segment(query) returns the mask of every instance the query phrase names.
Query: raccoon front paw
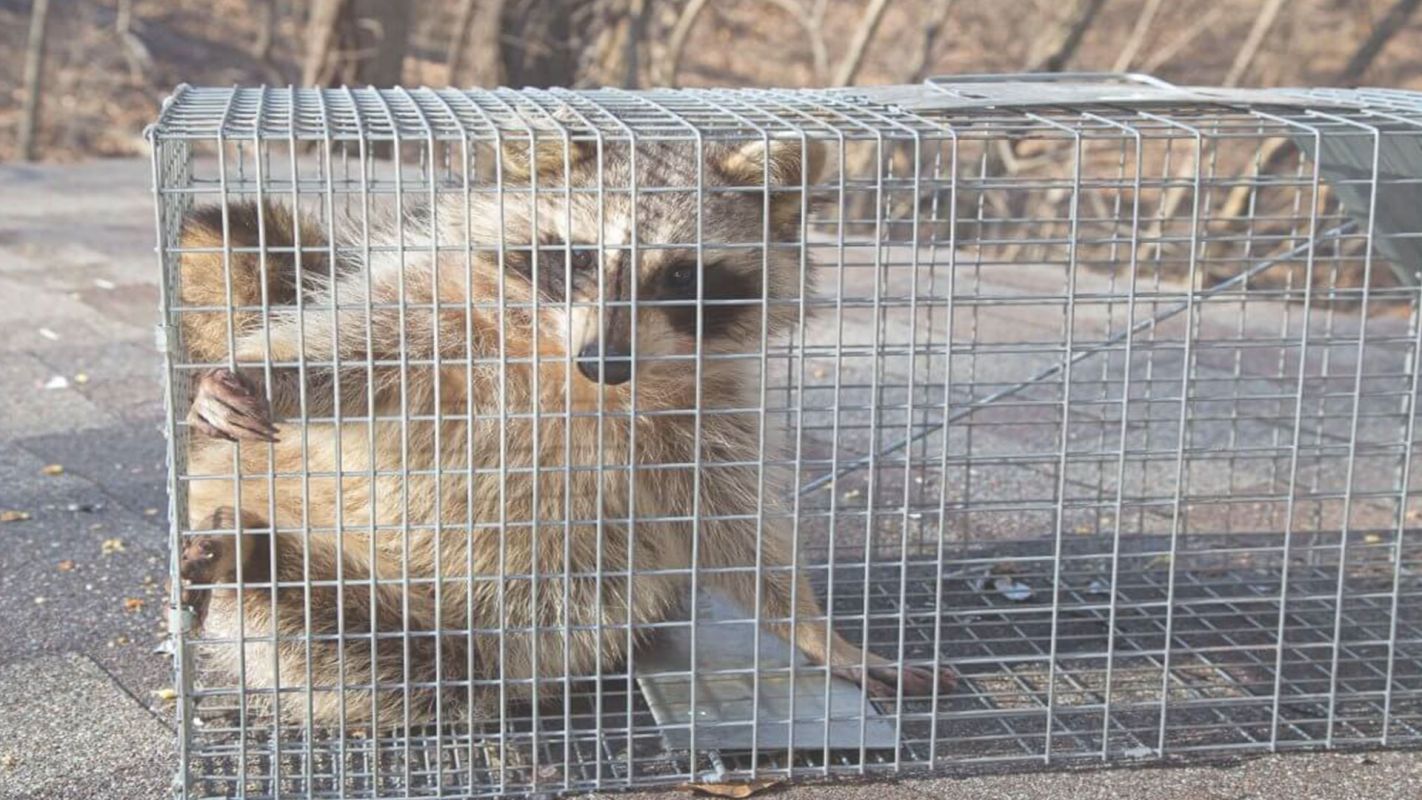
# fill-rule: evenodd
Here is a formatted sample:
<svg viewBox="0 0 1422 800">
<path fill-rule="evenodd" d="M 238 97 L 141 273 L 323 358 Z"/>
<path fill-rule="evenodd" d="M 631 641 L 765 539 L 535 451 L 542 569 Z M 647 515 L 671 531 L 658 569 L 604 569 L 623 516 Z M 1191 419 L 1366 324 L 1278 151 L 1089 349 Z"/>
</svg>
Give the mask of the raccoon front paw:
<svg viewBox="0 0 1422 800">
<path fill-rule="evenodd" d="M 215 369 L 203 373 L 198 380 L 197 390 L 187 417 L 188 423 L 197 431 L 206 435 L 235 442 L 240 440 L 277 442 L 277 430 L 270 421 L 271 414 L 264 397 L 251 380 L 230 369 Z"/>
</svg>

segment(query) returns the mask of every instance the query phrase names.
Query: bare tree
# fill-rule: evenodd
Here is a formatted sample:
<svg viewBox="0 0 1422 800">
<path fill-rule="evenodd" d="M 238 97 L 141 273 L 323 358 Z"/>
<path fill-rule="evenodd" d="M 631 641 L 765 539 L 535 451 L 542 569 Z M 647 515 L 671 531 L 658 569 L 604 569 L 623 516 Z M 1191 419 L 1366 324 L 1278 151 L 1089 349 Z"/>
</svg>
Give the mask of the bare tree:
<svg viewBox="0 0 1422 800">
<path fill-rule="evenodd" d="M 1418 8 L 1422 4 L 1422 0 L 1397 0 L 1373 27 L 1370 34 L 1360 45 L 1338 75 L 1335 82 L 1347 86 L 1355 85 L 1365 74 L 1392 38 L 1402 31 Z"/>
<path fill-rule="evenodd" d="M 490 87 L 504 84 L 507 80 L 502 42 L 502 22 L 506 0 L 464 0 L 459 28 L 456 32 L 457 41 L 450 46 L 448 81 L 452 84 L 461 83 Z"/>
<path fill-rule="evenodd" d="M 848 86 L 854 81 L 862 65 L 867 48 L 875 33 L 888 6 L 888 0 L 869 0 L 845 57 L 836 71 L 832 83 L 837 86 Z"/>
<path fill-rule="evenodd" d="M 269 63 L 274 42 L 276 25 L 278 17 L 276 5 L 276 0 L 256 0 L 255 4 L 258 18 L 258 32 L 252 46 L 251 53 L 252 57 L 260 62 Z"/>
<path fill-rule="evenodd" d="M 823 30 L 823 24 L 828 8 L 828 0 L 814 0 L 804 25 L 807 32 L 812 54 L 813 66 L 816 83 L 821 84 L 828 80 L 830 71 L 829 57 Z"/>
<path fill-rule="evenodd" d="M 346 11 L 346 0 L 313 0 L 307 32 L 307 49 L 302 81 L 307 85 L 325 85 L 330 79 L 333 71 L 330 66 L 335 59 L 335 51 L 338 46 L 339 28 Z"/>
<path fill-rule="evenodd" d="M 827 0 L 816 0 L 808 7 L 795 0 L 769 0 L 769 5 L 779 10 L 797 24 L 803 31 L 812 54 L 814 84 L 821 85 L 830 81 L 830 70 L 829 57 L 823 30 L 823 23 L 827 9 Z"/>
<path fill-rule="evenodd" d="M 624 74 L 622 84 L 624 88 L 636 88 L 639 80 L 639 60 L 640 48 L 650 7 L 648 0 L 630 0 L 629 5 L 624 14 L 625 18 L 624 25 L 626 29 L 623 60 Z"/>
<path fill-rule="evenodd" d="M 1202 34 L 1211 29 L 1224 13 L 1226 7 L 1219 5 L 1211 7 L 1169 41 L 1154 49 L 1148 58 L 1141 64 L 1141 70 L 1148 73 L 1155 71 L 1185 49 Z"/>
<path fill-rule="evenodd" d="M 1146 0 L 1144 5 L 1134 24 L 1131 32 L 1111 68 L 1115 72 L 1122 72 L 1127 71 L 1141 48 L 1153 22 L 1163 4 L 1163 0 Z"/>
<path fill-rule="evenodd" d="M 1261 7 L 1223 82 L 1225 86 L 1235 87 L 1247 71 L 1259 52 L 1263 42 L 1284 4 L 1284 0 L 1268 0 Z M 1199 164 L 1188 158 L 1182 160 L 1175 173 L 1176 185 L 1167 190 L 1162 199 L 1157 217 L 1156 231 L 1159 232 L 1161 221 L 1173 218 L 1180 205 L 1192 190 L 1187 179 L 1199 168 Z"/>
<path fill-rule="evenodd" d="M 1422 0 L 1396 0 L 1356 50 L 1345 65 L 1334 78 L 1333 83 L 1348 86 L 1356 84 L 1381 54 L 1386 46 L 1408 23 Z M 1297 150 L 1289 139 L 1279 138 L 1270 141 L 1261 148 L 1256 160 L 1257 168 L 1253 171 L 1256 175 L 1277 172 Z M 1246 210 L 1252 190 L 1252 182 L 1235 186 L 1221 208 L 1220 216 L 1224 218 L 1238 217 Z"/>
<path fill-rule="evenodd" d="M 305 83 L 315 85 L 356 84 L 390 86 L 401 82 L 408 38 L 411 9 L 409 3 L 378 0 L 314 0 L 308 35 L 307 57 L 303 77 Z"/>
<path fill-rule="evenodd" d="M 474 0 L 460 0 L 453 31 L 453 35 L 446 60 L 447 70 L 447 83 L 452 84 L 456 83 L 463 63 L 464 53 L 468 46 L 468 41 L 476 7 L 478 3 Z"/>
<path fill-rule="evenodd" d="M 43 87 L 43 64 L 45 56 L 50 0 L 33 0 L 23 77 L 25 93 L 21 116 L 18 142 L 20 159 L 32 162 L 35 158 L 35 135 L 40 109 L 40 98 Z"/>
<path fill-rule="evenodd" d="M 676 85 L 681 58 L 688 38 L 698 19 L 707 6 L 707 0 L 690 0 L 677 17 L 670 34 L 667 48 L 659 65 L 654 72 L 656 82 L 670 86 Z"/>
<path fill-rule="evenodd" d="M 1093 23 L 1105 0 L 1075 0 L 1062 24 L 1052 31 L 1046 45 L 1037 50 L 1038 56 L 1031 61 L 1027 71 L 1061 72 L 1074 55 L 1085 35 Z"/>
<path fill-rule="evenodd" d="M 498 29 L 501 67 L 507 84 L 517 87 L 574 86 L 585 69 L 584 56 L 585 42 L 597 41 L 612 14 L 598 15 L 600 3 L 596 0 L 505 0 L 501 5 Z"/>
<path fill-rule="evenodd" d="M 1229 87 L 1237 86 L 1247 72 L 1258 53 L 1268 33 L 1274 24 L 1284 4 L 1284 0 L 1268 0 L 1260 8 L 1253 24 L 1223 81 L 1223 85 Z"/>
<path fill-rule="evenodd" d="M 930 71 L 938 41 L 946 24 L 949 15 L 956 0 L 934 0 L 930 13 L 924 21 L 923 34 L 915 64 L 909 74 L 911 82 L 918 82 L 927 78 Z"/>
<path fill-rule="evenodd" d="M 152 58 L 149 50 L 135 30 L 132 0 L 119 0 L 115 21 L 115 34 L 119 40 L 123 54 L 127 63 L 131 79 L 136 82 L 142 81 L 152 67 Z"/>
<path fill-rule="evenodd" d="M 655 5 L 649 0 L 461 0 L 448 56 L 449 80 L 488 86 L 505 84 L 516 87 L 576 86 L 590 84 L 622 84 L 641 71 L 643 36 L 641 31 Z"/>
</svg>

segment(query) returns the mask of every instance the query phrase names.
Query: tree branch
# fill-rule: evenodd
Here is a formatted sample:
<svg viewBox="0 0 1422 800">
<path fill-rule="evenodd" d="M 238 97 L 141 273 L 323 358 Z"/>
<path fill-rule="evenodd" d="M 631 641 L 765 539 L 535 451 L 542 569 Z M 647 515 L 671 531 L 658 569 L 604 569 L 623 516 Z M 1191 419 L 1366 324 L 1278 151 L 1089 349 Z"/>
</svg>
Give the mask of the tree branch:
<svg viewBox="0 0 1422 800">
<path fill-rule="evenodd" d="M 1415 11 L 1422 4 L 1422 0 L 1397 0 L 1388 10 L 1380 21 L 1374 25 L 1370 34 L 1359 47 L 1338 75 L 1335 82 L 1347 86 L 1353 86 L 1361 79 L 1393 37 L 1402 31 Z"/>
<path fill-rule="evenodd" d="M 870 0 L 865 10 L 845 58 L 836 73 L 832 82 L 834 86 L 848 86 L 854 81 L 860 69 L 869 44 L 877 29 L 888 6 L 888 0 Z"/>
<path fill-rule="evenodd" d="M 31 18 L 24 65 L 23 82 L 25 93 L 20 124 L 18 144 L 20 159 L 27 161 L 35 160 L 35 134 L 39 113 L 49 12 L 50 0 L 34 0 L 31 10 Z"/>
<path fill-rule="evenodd" d="M 1209 30 L 1222 15 L 1224 10 L 1224 6 L 1213 6 L 1176 37 L 1159 48 L 1142 64 L 1141 70 L 1148 73 L 1153 72 L 1176 55 L 1207 30 Z"/>
<path fill-rule="evenodd" d="M 680 64 L 685 45 L 697 21 L 706 7 L 708 0 L 690 0 L 678 16 L 669 35 L 667 49 L 661 62 L 657 69 L 657 81 L 667 86 L 675 87 Z"/>
<path fill-rule="evenodd" d="M 932 10 L 924 26 L 924 34 L 915 65 L 910 73 L 910 80 L 915 83 L 924 80 L 928 75 L 932 63 L 934 51 L 944 28 L 950 12 L 956 0 L 935 0 Z"/>
<path fill-rule="evenodd" d="M 470 27 L 472 21 L 477 0 L 461 0 L 454 25 L 453 35 L 446 59 L 447 74 L 446 82 L 451 85 L 455 84 L 462 65 L 464 53 L 467 47 Z"/>
<path fill-rule="evenodd" d="M 1127 71 L 1135 57 L 1139 52 L 1149 31 L 1150 27 L 1163 4 L 1163 0 L 1147 0 L 1135 22 L 1126 42 L 1112 66 L 1110 71 L 1117 72 L 1123 72 Z"/>
<path fill-rule="evenodd" d="M 1237 87 L 1260 50 L 1261 46 L 1284 4 L 1284 0 L 1267 0 L 1258 13 L 1253 24 L 1223 81 L 1225 87 Z"/>
<path fill-rule="evenodd" d="M 1044 55 L 1033 61 L 1028 67 L 1028 71 L 1060 72 L 1065 68 L 1075 53 L 1105 0 L 1077 0 L 1070 12 L 1064 25 L 1059 28 L 1059 38 Z"/>
</svg>

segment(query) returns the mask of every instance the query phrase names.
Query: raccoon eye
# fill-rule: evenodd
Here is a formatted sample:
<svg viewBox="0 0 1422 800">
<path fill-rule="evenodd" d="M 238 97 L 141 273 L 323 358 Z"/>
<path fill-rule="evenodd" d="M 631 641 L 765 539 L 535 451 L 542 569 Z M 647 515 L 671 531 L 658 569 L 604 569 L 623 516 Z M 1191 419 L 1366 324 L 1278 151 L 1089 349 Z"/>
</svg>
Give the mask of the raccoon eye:
<svg viewBox="0 0 1422 800">
<path fill-rule="evenodd" d="M 573 251 L 571 265 L 574 270 L 585 271 L 593 269 L 596 265 L 596 254 L 589 250 Z"/>
<path fill-rule="evenodd" d="M 669 288 L 679 291 L 690 291 L 695 289 L 696 283 L 696 272 L 694 264 L 685 263 L 675 265 L 666 272 L 665 282 Z"/>
</svg>

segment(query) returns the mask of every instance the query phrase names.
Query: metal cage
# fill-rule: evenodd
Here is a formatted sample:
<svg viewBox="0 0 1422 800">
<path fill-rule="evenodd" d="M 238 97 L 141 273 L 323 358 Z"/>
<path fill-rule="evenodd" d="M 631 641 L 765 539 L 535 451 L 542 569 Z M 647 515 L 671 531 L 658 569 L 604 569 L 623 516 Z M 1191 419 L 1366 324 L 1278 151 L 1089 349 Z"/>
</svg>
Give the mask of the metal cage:
<svg viewBox="0 0 1422 800">
<path fill-rule="evenodd" d="M 1384 90 L 1222 90 L 1176 87 L 1139 75 L 947 77 L 915 86 L 823 90 L 329 90 L 178 88 L 150 132 L 163 274 L 181 797 L 469 797 L 761 778 L 1000 770 L 1062 764 L 1127 763 L 1302 748 L 1416 745 L 1422 738 L 1422 503 L 1413 495 L 1422 225 L 1422 95 Z M 244 372 L 287 443 L 227 442 L 191 421 L 204 374 Z M 832 672 L 778 633 L 831 628 L 864 660 Z M 566 554 L 561 567 L 480 569 L 478 559 L 520 544 Z M 241 564 L 233 574 L 192 573 L 187 555 L 200 537 Z M 957 671 L 957 687 L 910 685 L 902 665 Z M 632 447 L 575 444 L 587 424 L 626 432 Z M 665 584 L 682 602 L 643 614 L 636 595 Z M 625 366 L 613 362 L 617 315 L 633 326 Z M 691 445 L 662 447 L 669 417 L 683 418 Z M 444 270 L 465 296 L 419 295 Z M 749 563 L 715 562 L 718 547 L 738 536 Z M 733 500 L 715 476 L 722 466 L 750 480 Z M 528 485 L 560 500 L 520 506 L 508 499 Z M 642 575 L 667 539 L 688 551 Z M 198 520 L 224 492 L 236 519 Z M 768 606 L 783 584 L 793 595 L 790 621 Z M 525 396 L 513 388 L 541 376 L 562 389 Z M 335 466 L 313 466 L 324 437 L 335 436 Z M 596 670 L 572 668 L 576 647 L 597 650 Z M 439 342 L 446 314 L 467 331 Z M 219 332 L 199 348 L 192 319 Z M 747 438 L 723 443 L 723 415 Z"/>
</svg>

